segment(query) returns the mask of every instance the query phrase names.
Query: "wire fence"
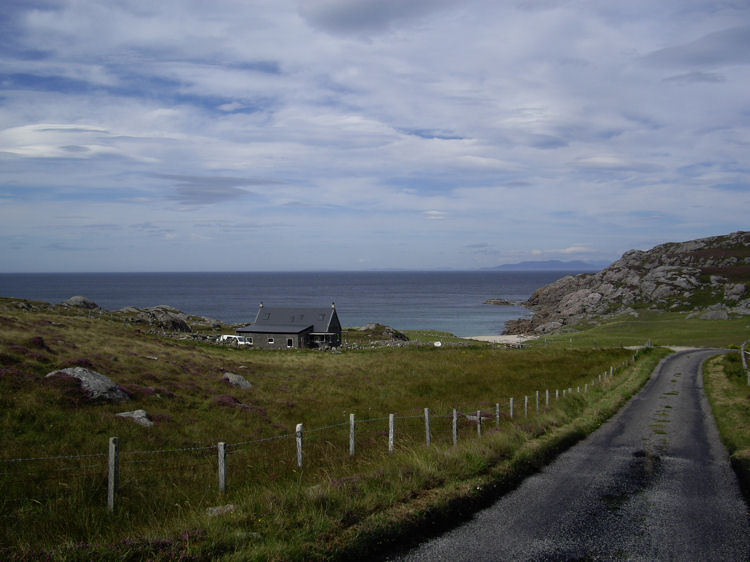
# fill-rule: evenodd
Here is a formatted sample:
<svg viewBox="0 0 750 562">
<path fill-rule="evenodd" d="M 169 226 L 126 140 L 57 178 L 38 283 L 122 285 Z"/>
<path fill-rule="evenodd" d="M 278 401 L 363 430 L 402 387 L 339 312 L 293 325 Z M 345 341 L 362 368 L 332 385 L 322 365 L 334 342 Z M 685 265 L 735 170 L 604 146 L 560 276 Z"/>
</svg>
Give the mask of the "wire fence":
<svg viewBox="0 0 750 562">
<path fill-rule="evenodd" d="M 412 448 L 419 445 L 448 447 L 466 439 L 476 438 L 503 424 L 522 423 L 525 419 L 543 412 L 556 402 L 587 393 L 594 387 L 601 387 L 630 362 L 625 362 L 595 377 L 583 385 L 564 389 L 540 390 L 528 395 L 487 402 L 475 410 L 460 412 L 455 409 L 433 410 L 425 408 L 423 414 L 386 416 L 359 419 L 352 413 L 347 421 L 313 428 L 298 424 L 295 432 L 234 442 L 220 442 L 202 446 L 147 450 L 121 448 L 117 437 L 109 438 L 109 452 L 0 459 L 0 518 L 7 521 L 25 510 L 54 509 L 66 505 L 71 509 L 83 502 L 107 507 L 110 512 L 134 504 L 151 504 L 155 510 L 179 509 L 182 504 L 213 500 L 231 487 L 259 485 L 311 470 L 332 474 L 340 470 L 342 458 L 374 459 L 391 454 L 400 448 Z"/>
</svg>

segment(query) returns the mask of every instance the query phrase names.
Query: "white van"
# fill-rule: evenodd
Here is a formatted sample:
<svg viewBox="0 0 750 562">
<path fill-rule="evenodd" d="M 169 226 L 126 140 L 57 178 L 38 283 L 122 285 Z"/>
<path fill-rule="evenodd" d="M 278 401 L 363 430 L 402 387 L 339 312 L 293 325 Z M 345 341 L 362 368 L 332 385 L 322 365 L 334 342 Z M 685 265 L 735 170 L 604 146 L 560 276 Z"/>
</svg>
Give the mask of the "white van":
<svg viewBox="0 0 750 562">
<path fill-rule="evenodd" d="M 242 337 L 244 336 L 230 335 L 221 335 L 218 341 L 221 343 L 236 341 L 238 345 L 242 346 L 243 345 L 253 345 L 252 338 Z"/>
</svg>

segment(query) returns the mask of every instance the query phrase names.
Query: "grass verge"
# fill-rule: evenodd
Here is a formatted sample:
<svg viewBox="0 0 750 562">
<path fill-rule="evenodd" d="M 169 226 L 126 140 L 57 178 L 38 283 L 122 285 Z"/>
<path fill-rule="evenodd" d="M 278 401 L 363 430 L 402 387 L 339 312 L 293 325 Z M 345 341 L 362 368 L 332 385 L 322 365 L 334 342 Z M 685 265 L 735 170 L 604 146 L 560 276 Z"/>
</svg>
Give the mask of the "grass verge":
<svg viewBox="0 0 750 562">
<path fill-rule="evenodd" d="M 733 352 L 712 358 L 704 367 L 704 385 L 722 441 L 730 454 L 730 461 L 739 479 L 745 497 L 750 501 L 750 387 L 747 383 L 747 376 L 742 367 L 739 352 Z"/>
<path fill-rule="evenodd" d="M 444 485 L 418 492 L 416 498 L 371 515 L 341 532 L 337 541 L 330 543 L 322 558 L 346 559 L 371 557 L 374 551 L 381 554 L 402 549 L 428 536 L 434 536 L 469 517 L 478 510 L 488 506 L 500 497 L 520 484 L 522 480 L 553 460 L 556 456 L 588 435 L 614 414 L 646 383 L 655 367 L 669 352 L 665 350 L 649 350 L 638 363 L 603 389 L 575 402 L 567 410 L 540 417 L 533 426 L 515 427 L 511 432 L 497 431 L 483 439 L 456 448 L 433 453 L 432 466 L 450 465 L 456 457 L 475 457 L 483 460 L 474 470 L 462 475 L 453 475 Z M 419 464 L 426 462 L 424 457 L 419 459 Z"/>
</svg>

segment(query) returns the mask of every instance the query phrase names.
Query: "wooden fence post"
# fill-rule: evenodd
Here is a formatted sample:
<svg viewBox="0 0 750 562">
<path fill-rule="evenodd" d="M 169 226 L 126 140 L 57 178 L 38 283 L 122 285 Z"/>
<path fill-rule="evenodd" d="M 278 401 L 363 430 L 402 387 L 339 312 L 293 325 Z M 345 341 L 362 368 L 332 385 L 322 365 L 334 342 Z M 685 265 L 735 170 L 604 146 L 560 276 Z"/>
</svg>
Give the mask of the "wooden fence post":
<svg viewBox="0 0 750 562">
<path fill-rule="evenodd" d="M 226 489 L 226 446 L 225 442 L 219 442 L 217 446 L 218 454 L 218 470 L 219 492 L 224 493 Z"/>
<path fill-rule="evenodd" d="M 350 412 L 350 421 L 349 444 L 349 452 L 350 456 L 355 456 L 355 414 Z"/>
<path fill-rule="evenodd" d="M 391 413 L 389 416 L 389 441 L 388 445 L 390 454 L 394 452 L 395 430 L 395 414 Z"/>
<path fill-rule="evenodd" d="M 546 389 L 545 392 L 545 406 L 548 407 L 549 407 L 550 401 L 550 396 L 549 389 Z"/>
<path fill-rule="evenodd" d="M 540 395 L 538 390 L 537 389 L 535 396 L 535 401 L 536 409 L 537 413 L 539 411 L 540 403 Z"/>
<path fill-rule="evenodd" d="M 524 417 L 528 417 L 528 404 L 529 400 L 528 399 L 528 395 L 525 395 L 524 400 Z"/>
<path fill-rule="evenodd" d="M 495 410 L 496 426 L 499 426 L 500 424 L 500 405 L 501 404 L 497 403 L 495 405 Z"/>
<path fill-rule="evenodd" d="M 427 447 L 431 447 L 431 437 L 430 416 L 430 412 L 429 408 L 424 408 L 425 424 L 426 443 Z"/>
<path fill-rule="evenodd" d="M 303 465 L 303 424 L 296 424 L 296 435 L 297 457 L 297 466 L 301 468 Z"/>
<path fill-rule="evenodd" d="M 116 503 L 116 494 L 119 484 L 119 439 L 116 437 L 110 437 L 109 442 L 108 484 L 108 509 L 111 513 L 115 511 Z"/>
<path fill-rule="evenodd" d="M 555 392 L 555 400 L 559 400 L 559 389 L 556 389 Z"/>
<path fill-rule="evenodd" d="M 477 433 L 479 437 L 481 437 L 482 431 L 482 414 L 481 410 L 477 410 Z"/>
<path fill-rule="evenodd" d="M 456 446 L 458 441 L 458 416 L 457 411 L 454 407 L 452 414 L 452 431 L 453 445 Z"/>
<path fill-rule="evenodd" d="M 512 420 L 514 416 L 514 399 L 512 396 L 509 400 L 509 416 Z"/>
</svg>

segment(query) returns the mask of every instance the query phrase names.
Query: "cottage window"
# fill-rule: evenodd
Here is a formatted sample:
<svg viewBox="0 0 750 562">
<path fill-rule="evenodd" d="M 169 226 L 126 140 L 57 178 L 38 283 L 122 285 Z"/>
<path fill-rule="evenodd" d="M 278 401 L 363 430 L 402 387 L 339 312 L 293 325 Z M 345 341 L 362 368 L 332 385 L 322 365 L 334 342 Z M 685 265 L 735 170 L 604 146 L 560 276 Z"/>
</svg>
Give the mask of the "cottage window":
<svg viewBox="0 0 750 562">
<path fill-rule="evenodd" d="M 287 347 L 289 348 L 293 347 L 293 340 L 292 338 L 288 338 L 287 341 Z"/>
<path fill-rule="evenodd" d="M 268 337 L 267 342 L 269 344 L 274 344 L 275 342 L 274 338 L 272 337 Z"/>
</svg>

